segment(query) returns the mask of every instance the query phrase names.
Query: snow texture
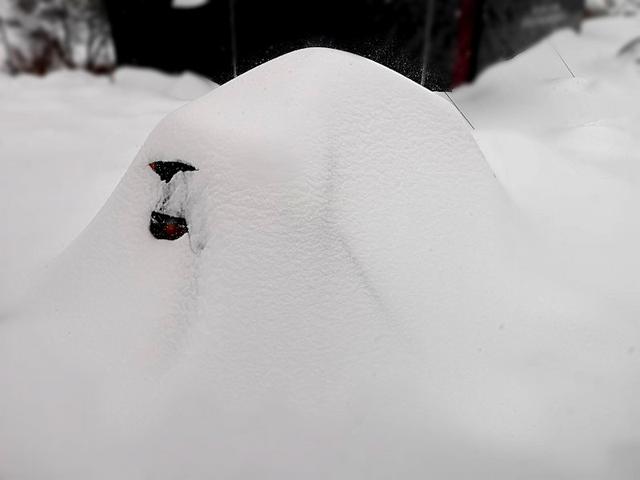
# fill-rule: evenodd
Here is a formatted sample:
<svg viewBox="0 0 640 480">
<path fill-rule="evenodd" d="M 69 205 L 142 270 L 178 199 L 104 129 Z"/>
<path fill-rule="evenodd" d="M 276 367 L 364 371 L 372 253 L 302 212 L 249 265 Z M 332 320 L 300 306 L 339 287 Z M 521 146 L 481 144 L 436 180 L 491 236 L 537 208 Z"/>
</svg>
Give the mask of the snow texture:
<svg viewBox="0 0 640 480">
<path fill-rule="evenodd" d="M 631 254 L 628 244 L 605 243 L 596 227 L 579 230 L 587 238 L 583 253 L 598 254 L 583 286 L 572 274 L 573 262 L 552 265 L 574 246 L 549 240 L 545 232 L 562 239 L 562 225 L 539 223 L 514 182 L 508 183 L 494 161 L 490 169 L 464 121 L 447 101 L 382 66 L 349 54 L 325 49 L 305 49 L 268 62 L 169 115 L 155 129 L 101 212 L 55 263 L 30 300 L 6 315 L 0 334 L 0 478 L 131 479 L 217 478 L 304 479 L 442 478 L 463 479 L 632 479 L 640 472 L 638 355 L 637 298 L 591 287 L 618 281 L 605 275 L 607 265 Z M 175 242 L 155 240 L 148 232 L 149 217 L 162 195 L 175 196 L 171 207 L 186 216 L 190 233 Z M 178 159 L 198 169 L 179 173 L 165 186 L 147 164 Z M 614 181 L 594 174 L 594 183 Z"/>
<path fill-rule="evenodd" d="M 115 187 L 152 128 L 167 114 L 185 103 L 184 99 L 192 100 L 210 91 L 215 85 L 190 73 L 172 76 L 145 69 L 123 68 L 116 71 L 113 79 L 93 76 L 79 71 L 59 71 L 42 78 L 29 76 L 9 77 L 0 75 L 0 154 L 3 170 L 0 176 L 0 215 L 10 228 L 0 229 L 0 318 L 5 306 L 19 302 L 20 296 L 33 282 L 46 263 L 63 251 L 96 214 Z"/>
</svg>

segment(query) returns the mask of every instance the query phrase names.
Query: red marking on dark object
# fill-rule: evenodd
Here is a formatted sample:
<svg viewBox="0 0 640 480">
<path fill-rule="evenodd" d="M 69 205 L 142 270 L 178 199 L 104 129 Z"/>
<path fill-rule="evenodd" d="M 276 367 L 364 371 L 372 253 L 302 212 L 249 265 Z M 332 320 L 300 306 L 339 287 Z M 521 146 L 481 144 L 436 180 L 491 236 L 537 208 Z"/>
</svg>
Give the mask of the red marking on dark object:
<svg viewBox="0 0 640 480">
<path fill-rule="evenodd" d="M 176 217 L 154 211 L 152 211 L 149 229 L 152 235 L 157 239 L 172 240 L 176 240 L 188 232 L 187 224 L 185 219 L 180 217 Z"/>
<path fill-rule="evenodd" d="M 149 164 L 149 166 L 154 172 L 158 174 L 161 180 L 168 183 L 173 177 L 176 173 L 186 171 L 195 171 L 196 168 L 183 162 L 179 161 L 157 161 Z"/>
</svg>

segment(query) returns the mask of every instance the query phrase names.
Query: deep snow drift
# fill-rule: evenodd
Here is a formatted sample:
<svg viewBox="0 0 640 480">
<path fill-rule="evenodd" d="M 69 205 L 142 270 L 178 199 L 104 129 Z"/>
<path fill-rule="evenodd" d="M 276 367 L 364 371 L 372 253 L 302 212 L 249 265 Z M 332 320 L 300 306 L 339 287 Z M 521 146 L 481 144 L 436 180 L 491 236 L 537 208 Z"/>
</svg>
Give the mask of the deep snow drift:
<svg viewBox="0 0 640 480">
<path fill-rule="evenodd" d="M 637 316 L 639 312 L 640 284 L 636 275 L 640 268 L 640 218 L 637 213 L 640 197 L 640 67 L 631 52 L 622 52 L 632 39 L 640 37 L 640 18 L 627 19 L 604 19 L 586 22 L 580 35 L 567 31 L 559 32 L 510 62 L 498 65 L 485 73 L 475 84 L 460 88 L 452 96 L 477 129 L 474 134 L 486 158 L 523 218 L 533 226 L 541 246 L 545 245 L 549 253 L 544 258 L 549 273 L 599 297 L 606 297 L 615 305 Z M 638 344 L 637 335 L 631 343 Z"/>
<path fill-rule="evenodd" d="M 499 183 L 477 148 L 465 123 L 446 101 L 379 65 L 341 52 L 311 48 L 282 57 L 253 70 L 167 117 L 154 131 L 100 214 L 57 262 L 35 300 L 0 324 L 0 477 L 15 478 L 505 478 L 634 478 L 638 472 L 638 365 L 632 349 L 639 332 L 633 307 L 594 293 L 548 270 L 549 248 L 538 239 L 536 223 L 521 219 L 524 208 Z M 174 242 L 156 240 L 148 233 L 149 217 L 168 188 L 188 221 L 190 234 Z M 165 186 L 147 164 L 177 159 L 198 169 L 178 174 Z"/>
<path fill-rule="evenodd" d="M 0 74 L 0 156 L 2 163 L 0 178 L 0 215 L 10 228 L 0 229 L 0 319 L 8 305 L 15 303 L 43 265 L 61 252 L 93 218 L 111 193 L 152 128 L 168 113 L 211 90 L 214 84 L 189 73 L 173 76 L 144 69 L 122 68 L 116 71 L 112 80 L 76 71 L 60 71 L 42 78 L 29 76 L 9 77 Z"/>
</svg>

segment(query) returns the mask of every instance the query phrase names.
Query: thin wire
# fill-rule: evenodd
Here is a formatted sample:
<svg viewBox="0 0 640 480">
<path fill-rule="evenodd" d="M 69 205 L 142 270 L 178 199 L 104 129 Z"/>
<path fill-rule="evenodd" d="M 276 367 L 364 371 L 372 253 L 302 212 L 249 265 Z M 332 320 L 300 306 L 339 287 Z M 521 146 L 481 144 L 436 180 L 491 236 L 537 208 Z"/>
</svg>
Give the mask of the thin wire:
<svg viewBox="0 0 640 480">
<path fill-rule="evenodd" d="M 549 44 L 559 58 L 560 58 L 562 62 L 573 78 L 575 78 L 575 74 L 574 73 L 569 66 L 562 56 L 559 52 L 551 42 L 549 42 Z"/>
<path fill-rule="evenodd" d="M 461 110 L 455 102 L 451 97 L 447 91 L 443 92 L 451 102 L 461 115 L 463 117 L 473 130 L 475 130 L 475 128 L 468 118 L 467 117 Z"/>
<path fill-rule="evenodd" d="M 433 24 L 434 10 L 434 0 L 426 0 L 426 9 L 423 41 L 422 64 L 421 81 L 421 85 L 425 86 L 427 74 L 427 69 L 431 48 L 431 36 Z"/>
<path fill-rule="evenodd" d="M 235 6 L 235 0 L 229 0 L 230 27 L 231 45 L 232 64 L 233 78 L 237 77 L 237 56 L 236 33 Z"/>
</svg>

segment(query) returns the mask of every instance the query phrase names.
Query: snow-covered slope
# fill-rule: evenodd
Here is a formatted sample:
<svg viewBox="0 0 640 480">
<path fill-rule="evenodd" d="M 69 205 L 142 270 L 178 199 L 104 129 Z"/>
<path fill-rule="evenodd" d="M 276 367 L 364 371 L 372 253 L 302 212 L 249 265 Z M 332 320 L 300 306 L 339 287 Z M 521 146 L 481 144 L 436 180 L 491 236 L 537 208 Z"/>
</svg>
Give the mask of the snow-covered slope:
<svg viewBox="0 0 640 480">
<path fill-rule="evenodd" d="M 464 122 L 446 101 L 379 65 L 342 52 L 310 48 L 289 54 L 255 69 L 165 118 L 151 135 L 102 211 L 58 261 L 31 301 L 0 323 L 0 478 L 368 478 L 633 478 L 638 472 L 638 366 L 634 346 L 639 333 L 633 310 L 548 271 L 547 250 L 536 235 L 535 224 L 520 220 L 521 206 L 502 188 L 478 150 Z M 148 232 L 149 216 L 164 191 L 179 198 L 191 232 L 175 242 L 156 240 Z M 176 174 L 167 188 L 148 166 L 149 162 L 186 161 L 198 170 Z"/>
<path fill-rule="evenodd" d="M 640 242 L 640 217 L 635 213 L 640 202 L 640 119 L 640 67 L 632 55 L 620 55 L 621 48 L 640 35 L 640 18 L 615 18 L 587 21 L 580 36 L 568 31 L 558 33 L 510 62 L 499 65 L 488 71 L 474 84 L 455 91 L 452 97 L 476 127 L 474 134 L 489 163 L 523 218 L 530 222 L 539 240 L 539 246 L 547 248 L 546 259 L 550 275 L 563 278 L 598 296 L 605 296 L 629 312 L 638 312 L 640 288 L 636 273 L 640 268 L 637 246 Z"/>
<path fill-rule="evenodd" d="M 93 218 L 113 190 L 148 134 L 163 116 L 184 104 L 183 99 L 193 99 L 205 93 L 206 81 L 191 74 L 171 76 L 141 69 L 127 68 L 116 71 L 113 79 L 93 76 L 82 72 L 57 72 L 42 78 L 28 76 L 8 77 L 0 74 L 0 159 L 3 168 L 0 177 L 0 214 L 8 228 L 0 229 L 0 316 L 33 281 L 35 275 L 49 261 L 63 250 Z"/>
</svg>

